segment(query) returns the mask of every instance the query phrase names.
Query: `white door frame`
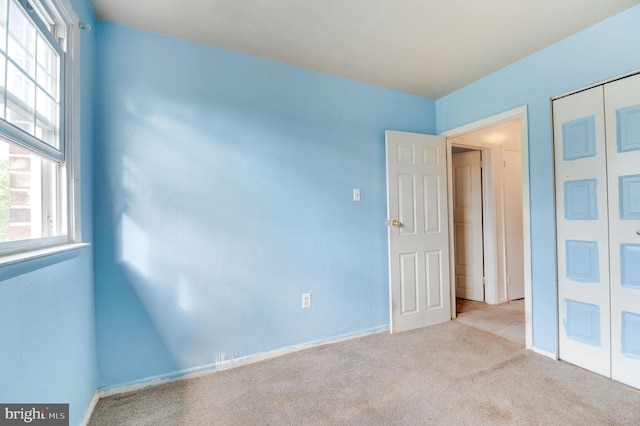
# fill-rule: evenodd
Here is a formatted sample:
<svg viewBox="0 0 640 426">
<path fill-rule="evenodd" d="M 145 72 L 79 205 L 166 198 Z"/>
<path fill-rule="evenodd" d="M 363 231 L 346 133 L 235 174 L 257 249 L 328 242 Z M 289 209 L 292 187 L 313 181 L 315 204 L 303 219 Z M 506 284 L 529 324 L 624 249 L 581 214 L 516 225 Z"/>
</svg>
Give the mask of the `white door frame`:
<svg viewBox="0 0 640 426">
<path fill-rule="evenodd" d="M 532 319 L 531 258 L 530 194 L 529 187 L 529 155 L 527 105 L 520 107 L 443 132 L 441 135 L 447 137 L 447 154 L 449 206 L 449 228 L 450 242 L 453 237 L 453 222 L 451 206 L 452 201 L 451 194 L 452 177 L 451 156 L 451 138 L 459 136 L 515 119 L 520 119 L 521 137 L 522 180 L 523 220 L 525 317 L 526 349 L 533 349 Z M 484 222 L 485 242 L 485 253 L 496 253 L 499 245 L 504 246 L 504 229 L 496 229 L 496 215 L 504 212 L 497 212 L 495 208 L 500 192 L 490 194 L 483 188 L 483 201 L 491 210 L 482 212 L 486 214 Z M 485 275 L 487 279 L 487 285 L 485 289 L 485 300 L 489 303 L 500 303 L 500 285 L 506 286 L 506 279 L 500 273 L 497 258 L 492 262 L 485 262 Z M 487 182 L 484 176 L 499 172 L 498 164 L 491 162 L 492 150 L 490 145 L 457 143 L 455 145 L 464 146 L 483 150 L 483 185 Z M 455 318 L 455 285 L 451 284 L 451 293 L 452 315 Z M 450 265 L 454 265 L 453 243 L 450 247 Z M 489 243 L 494 247 L 488 250 L 486 236 L 489 236 Z M 484 198 L 485 194 L 492 197 L 487 203 Z M 502 228 L 505 222 L 501 219 Z M 504 265 L 505 258 L 500 264 Z M 504 293 L 506 298 L 506 288 Z"/>
</svg>

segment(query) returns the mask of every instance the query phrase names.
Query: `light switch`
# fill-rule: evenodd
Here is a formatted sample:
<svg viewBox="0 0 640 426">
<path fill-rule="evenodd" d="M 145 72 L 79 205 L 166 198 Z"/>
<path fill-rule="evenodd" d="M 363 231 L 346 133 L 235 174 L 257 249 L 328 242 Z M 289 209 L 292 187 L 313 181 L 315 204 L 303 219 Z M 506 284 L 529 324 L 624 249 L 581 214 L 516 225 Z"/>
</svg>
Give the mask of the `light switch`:
<svg viewBox="0 0 640 426">
<path fill-rule="evenodd" d="M 360 189 L 356 189 L 358 188 L 354 189 L 353 190 L 353 201 L 359 202 L 361 198 L 360 195 Z"/>
</svg>

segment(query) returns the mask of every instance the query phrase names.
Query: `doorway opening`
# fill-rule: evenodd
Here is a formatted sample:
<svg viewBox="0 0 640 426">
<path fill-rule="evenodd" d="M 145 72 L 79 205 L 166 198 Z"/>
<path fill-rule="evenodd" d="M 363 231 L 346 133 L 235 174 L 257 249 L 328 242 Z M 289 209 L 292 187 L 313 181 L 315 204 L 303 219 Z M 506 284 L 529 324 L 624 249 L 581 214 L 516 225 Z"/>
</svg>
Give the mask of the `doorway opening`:
<svg viewBox="0 0 640 426">
<path fill-rule="evenodd" d="M 483 190 L 482 177 L 482 151 L 458 145 L 454 139 L 451 144 L 452 160 L 452 182 L 451 189 L 453 221 L 453 236 L 452 243 L 454 247 L 453 267 L 454 273 L 452 277 L 456 298 L 472 301 L 485 302 L 484 283 Z"/>
<path fill-rule="evenodd" d="M 531 329 L 530 246 L 528 180 L 528 156 L 526 106 L 444 133 L 447 137 L 449 192 L 449 213 L 451 273 L 451 316 L 469 324 L 505 337 L 531 348 L 532 333 Z"/>
</svg>

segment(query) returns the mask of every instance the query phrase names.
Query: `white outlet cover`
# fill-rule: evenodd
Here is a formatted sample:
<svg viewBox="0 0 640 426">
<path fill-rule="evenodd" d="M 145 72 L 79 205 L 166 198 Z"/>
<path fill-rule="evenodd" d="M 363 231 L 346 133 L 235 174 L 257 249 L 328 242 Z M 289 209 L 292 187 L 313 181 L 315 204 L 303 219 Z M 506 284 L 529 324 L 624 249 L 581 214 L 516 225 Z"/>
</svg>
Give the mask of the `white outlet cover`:
<svg viewBox="0 0 640 426">
<path fill-rule="evenodd" d="M 311 294 L 309 293 L 304 293 L 306 294 L 302 294 L 302 307 L 303 309 L 310 308 L 311 306 Z"/>
</svg>

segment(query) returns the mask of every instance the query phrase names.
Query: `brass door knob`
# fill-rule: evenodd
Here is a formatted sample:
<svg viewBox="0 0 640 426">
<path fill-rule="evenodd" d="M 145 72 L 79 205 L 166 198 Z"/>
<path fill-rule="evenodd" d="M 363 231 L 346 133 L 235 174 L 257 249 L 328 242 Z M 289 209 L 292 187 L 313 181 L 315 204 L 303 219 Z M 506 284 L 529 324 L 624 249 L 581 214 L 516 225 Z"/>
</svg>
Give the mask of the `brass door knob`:
<svg viewBox="0 0 640 426">
<path fill-rule="evenodd" d="M 400 221 L 393 219 L 395 220 L 391 220 L 387 221 L 387 225 L 389 226 L 396 227 L 401 227 L 402 225 Z"/>
</svg>

